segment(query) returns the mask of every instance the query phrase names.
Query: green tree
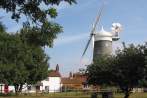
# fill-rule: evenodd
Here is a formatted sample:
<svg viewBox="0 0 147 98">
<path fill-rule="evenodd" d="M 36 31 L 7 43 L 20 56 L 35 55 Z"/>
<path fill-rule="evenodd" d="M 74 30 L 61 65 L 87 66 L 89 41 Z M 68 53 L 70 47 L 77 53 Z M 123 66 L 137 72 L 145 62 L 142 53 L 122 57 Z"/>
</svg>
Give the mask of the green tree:
<svg viewBox="0 0 147 98">
<path fill-rule="evenodd" d="M 117 55 L 116 58 L 116 62 L 114 63 L 115 67 L 114 71 L 113 69 L 114 75 L 115 77 L 113 81 L 118 85 L 119 85 L 119 86 L 125 94 L 125 98 L 128 98 L 130 94 L 131 90 L 132 92 L 133 87 L 137 87 L 139 85 L 139 81 L 143 79 L 146 75 L 145 73 L 147 69 L 146 69 L 147 67 L 145 65 L 145 56 L 144 49 L 143 47 L 139 45 L 140 46 L 134 46 L 133 44 L 128 47 L 124 47 L 124 49 L 122 50 L 117 52 L 116 55 Z M 114 74 L 117 73 L 116 75 Z"/>
<path fill-rule="evenodd" d="M 58 24 L 51 21 L 52 18 L 56 18 L 57 17 L 57 13 L 56 8 L 52 7 L 55 5 L 57 6 L 62 2 L 72 4 L 77 2 L 74 0 L 1 0 L 0 3 L 0 8 L 8 13 L 9 11 L 11 14 L 11 18 L 16 20 L 18 22 L 21 17 L 26 17 L 26 19 L 23 23 L 23 26 L 26 28 L 21 31 L 27 33 L 27 35 L 26 35 L 29 42 L 39 45 L 44 46 L 46 45 L 51 47 L 53 43 L 53 41 L 57 36 L 58 33 L 62 32 L 62 27 Z"/>
<path fill-rule="evenodd" d="M 96 85 L 111 84 L 111 81 L 109 81 L 113 79 L 111 79 L 112 77 L 111 78 L 112 74 L 112 59 L 114 58 L 110 57 L 109 58 L 105 56 L 102 56 L 97 59 L 95 59 L 94 63 L 90 65 L 87 66 L 86 74 L 88 74 L 88 83 L 91 84 Z"/>
<path fill-rule="evenodd" d="M 5 32 L 0 32 L 0 48 L 1 52 L 0 57 L 0 82 L 3 83 L 10 85 L 14 85 L 15 87 L 15 91 L 16 93 L 21 92 L 22 88 L 22 87 L 25 83 L 30 84 L 34 84 L 38 82 L 36 81 L 40 81 L 46 78 L 48 74 L 48 58 L 44 52 L 41 46 L 36 46 L 30 45 L 21 40 L 20 34 L 16 33 L 17 34 L 9 34 Z"/>
<path fill-rule="evenodd" d="M 115 55 L 111 57 L 103 57 L 94 62 L 94 64 L 88 66 L 87 70 L 88 74 L 88 79 L 89 83 L 94 84 L 100 84 L 98 85 L 104 84 L 115 85 L 119 87 L 123 92 L 125 94 L 124 98 L 128 98 L 133 88 L 139 86 L 140 80 L 146 79 L 145 78 L 147 75 L 146 76 L 147 67 L 145 64 L 145 51 L 144 51 L 146 46 L 141 45 L 135 46 L 132 44 L 127 47 L 124 44 L 124 48 L 121 50 L 117 50 L 116 55 Z"/>
<path fill-rule="evenodd" d="M 11 18 L 16 20 L 17 21 L 22 17 L 20 16 L 25 16 L 27 19 L 29 23 L 29 20 L 34 23 L 43 23 L 49 20 L 47 20 L 49 17 L 54 18 L 57 16 L 57 13 L 55 8 L 53 8 L 53 5 L 58 5 L 62 2 L 65 1 L 63 2 L 68 2 L 69 4 L 76 3 L 76 1 L 74 0 L 1 0 L 0 3 L 0 8 L 6 11 L 7 12 L 11 12 Z"/>
<path fill-rule="evenodd" d="M 5 32 L 5 27 L 0 21 L 0 30 L 1 34 L 3 32 Z"/>
<path fill-rule="evenodd" d="M 58 24 L 51 21 L 52 18 L 56 18 L 57 16 L 57 12 L 55 8 L 52 6 L 57 5 L 57 6 L 62 2 L 66 2 L 70 4 L 76 3 L 75 0 L 0 0 L 0 9 L 11 13 L 11 18 L 19 22 L 19 20 L 22 16 L 26 17 L 26 21 L 24 21 L 23 26 L 19 33 L 11 34 L 5 32 L 5 30 L 4 26 L 0 23 L 0 48 L 1 52 L 0 57 L 0 82 L 3 83 L 9 84 L 13 84 L 15 87 L 16 92 L 21 92 L 22 88 L 22 85 L 25 83 L 31 84 L 35 84 L 36 82 L 46 78 L 48 73 L 48 56 L 46 56 L 42 47 L 48 46 L 51 47 L 53 46 L 53 41 L 57 36 L 58 33 L 62 32 L 62 27 Z"/>
</svg>

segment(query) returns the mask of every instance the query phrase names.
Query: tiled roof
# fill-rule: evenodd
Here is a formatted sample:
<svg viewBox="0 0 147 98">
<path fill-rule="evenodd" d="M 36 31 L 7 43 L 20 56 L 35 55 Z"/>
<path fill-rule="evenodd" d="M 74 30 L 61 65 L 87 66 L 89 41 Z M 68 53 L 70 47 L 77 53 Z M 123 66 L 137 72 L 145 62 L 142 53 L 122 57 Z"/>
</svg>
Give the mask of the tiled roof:
<svg viewBox="0 0 147 98">
<path fill-rule="evenodd" d="M 73 74 L 73 78 L 86 78 L 87 76 L 81 73 L 78 72 Z"/>
<path fill-rule="evenodd" d="M 61 81 L 62 84 L 81 84 L 85 82 L 86 80 L 86 78 L 62 78 Z"/>
<path fill-rule="evenodd" d="M 48 76 L 51 77 L 61 77 L 61 75 L 59 71 L 54 70 L 50 72 Z"/>
</svg>

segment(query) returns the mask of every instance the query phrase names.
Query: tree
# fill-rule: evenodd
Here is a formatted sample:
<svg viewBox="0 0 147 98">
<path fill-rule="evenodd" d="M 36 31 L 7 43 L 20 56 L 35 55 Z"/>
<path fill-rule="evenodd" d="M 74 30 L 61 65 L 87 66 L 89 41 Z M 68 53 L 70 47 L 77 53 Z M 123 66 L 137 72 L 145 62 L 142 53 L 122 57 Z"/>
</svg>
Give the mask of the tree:
<svg viewBox="0 0 147 98">
<path fill-rule="evenodd" d="M 58 24 L 51 21 L 52 18 L 56 18 L 57 17 L 57 13 L 56 8 L 52 7 L 55 5 L 59 5 L 62 2 L 66 2 L 70 4 L 76 3 L 76 1 L 74 0 L 1 0 L 0 3 L 0 9 L 4 10 L 8 13 L 9 12 L 11 12 L 11 18 L 16 20 L 18 22 L 21 17 L 26 17 L 26 19 L 23 23 L 24 29 L 21 31 L 26 33 L 28 37 L 30 37 L 29 41 L 38 45 L 44 46 L 46 45 L 51 47 L 53 43 L 53 41 L 57 36 L 58 33 L 62 32 L 62 27 Z"/>
<path fill-rule="evenodd" d="M 5 27 L 0 21 L 0 32 L 5 32 Z"/>
<path fill-rule="evenodd" d="M 46 56 L 42 47 L 48 46 L 51 47 L 53 46 L 53 41 L 57 36 L 58 33 L 62 32 L 62 27 L 58 24 L 51 21 L 52 18 L 56 18 L 57 16 L 57 12 L 55 8 L 52 6 L 57 5 L 59 5 L 62 1 L 66 2 L 70 4 L 76 3 L 76 1 L 74 0 L 1 0 L 0 3 L 0 9 L 4 10 L 8 13 L 9 11 L 11 14 L 11 18 L 19 22 L 19 20 L 22 16 L 26 17 L 26 21 L 23 22 L 23 28 L 18 32 L 14 34 L 10 34 L 5 32 L 5 30 L 4 26 L 0 23 L 0 48 L 1 52 L 0 57 L 0 82 L 3 83 L 9 84 L 13 84 L 15 87 L 16 92 L 21 92 L 23 83 L 27 83 L 30 84 L 34 84 L 41 80 L 46 78 L 48 73 L 48 56 Z"/>
<path fill-rule="evenodd" d="M 52 47 L 53 45 L 53 43 L 54 39 L 58 36 L 56 35 L 62 31 L 61 26 L 60 26 L 57 24 L 45 24 L 49 26 L 45 27 L 47 26 L 43 26 L 43 28 L 33 27 L 25 27 L 20 30 L 20 35 L 21 39 L 27 43 L 27 44 L 35 46 L 40 46 L 42 47 L 47 46 Z"/>
<path fill-rule="evenodd" d="M 135 87 L 139 85 L 139 81 L 143 79 L 146 75 L 146 71 L 147 66 L 145 66 L 145 56 L 144 49 L 143 47 L 139 45 L 135 47 L 133 44 L 128 47 L 124 47 L 124 49 L 120 51 L 117 52 L 116 61 L 115 60 L 114 64 L 116 68 L 112 71 L 118 74 L 114 75 L 115 77 L 113 81 L 118 85 L 119 85 L 119 86 L 125 94 L 125 98 L 128 98 L 130 94 L 131 90 L 132 92 L 133 87 Z"/>
<path fill-rule="evenodd" d="M 46 78 L 48 74 L 48 57 L 44 52 L 41 46 L 36 46 L 30 45 L 22 40 L 21 39 L 20 34 L 16 33 L 17 34 L 9 34 L 5 32 L 0 32 L 0 48 L 1 52 L 0 57 L 0 82 L 3 83 L 10 85 L 14 85 L 15 87 L 15 92 L 17 93 L 21 92 L 22 88 L 25 83 L 30 84 L 34 84 Z"/>
<path fill-rule="evenodd" d="M 86 74 L 88 75 L 88 84 L 99 85 L 107 84 L 111 84 L 111 81 L 109 81 L 113 79 L 111 79 L 112 77 L 111 78 L 112 74 L 112 59 L 114 58 L 110 57 L 109 58 L 105 56 L 102 56 L 97 59 L 95 59 L 94 63 L 90 65 L 87 66 Z"/>
<path fill-rule="evenodd" d="M 124 44 L 124 48 L 121 50 L 117 50 L 116 55 L 109 57 L 103 57 L 94 62 L 94 64 L 88 66 L 87 70 L 88 74 L 88 82 L 92 84 L 110 84 L 118 86 L 123 92 L 125 94 L 124 98 L 128 98 L 133 88 L 139 86 L 140 80 L 143 80 L 147 76 L 146 71 L 147 71 L 147 67 L 145 64 L 145 52 L 146 46 L 141 45 L 135 46 L 132 44 L 127 47 Z"/>
<path fill-rule="evenodd" d="M 70 3 L 68 4 L 76 3 L 76 1 L 74 0 L 1 0 L 0 3 L 0 8 L 6 11 L 7 12 L 11 12 L 11 18 L 16 20 L 17 22 L 21 17 L 22 16 L 26 16 L 26 17 L 28 20 L 29 23 L 29 20 L 33 22 L 34 23 L 38 23 L 36 22 L 43 23 L 46 21 L 47 21 L 48 17 L 55 18 L 57 15 L 56 9 L 52 7 L 54 6 L 52 5 L 58 5 L 63 1 Z"/>
</svg>

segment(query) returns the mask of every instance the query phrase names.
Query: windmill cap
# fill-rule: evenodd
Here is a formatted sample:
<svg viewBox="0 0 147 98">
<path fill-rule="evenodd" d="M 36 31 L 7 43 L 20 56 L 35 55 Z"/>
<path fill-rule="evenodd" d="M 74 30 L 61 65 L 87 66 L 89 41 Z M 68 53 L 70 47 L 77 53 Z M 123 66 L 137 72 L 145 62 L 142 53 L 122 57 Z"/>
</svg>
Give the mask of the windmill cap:
<svg viewBox="0 0 147 98">
<path fill-rule="evenodd" d="M 103 25 L 101 29 L 98 33 L 95 34 L 102 37 L 112 37 L 112 33 L 110 32 L 105 31 L 103 27 Z"/>
<path fill-rule="evenodd" d="M 112 41 L 112 36 L 113 36 L 111 32 L 109 32 L 105 31 L 103 27 L 102 28 L 99 32 L 95 34 L 95 40 L 108 40 Z"/>
</svg>

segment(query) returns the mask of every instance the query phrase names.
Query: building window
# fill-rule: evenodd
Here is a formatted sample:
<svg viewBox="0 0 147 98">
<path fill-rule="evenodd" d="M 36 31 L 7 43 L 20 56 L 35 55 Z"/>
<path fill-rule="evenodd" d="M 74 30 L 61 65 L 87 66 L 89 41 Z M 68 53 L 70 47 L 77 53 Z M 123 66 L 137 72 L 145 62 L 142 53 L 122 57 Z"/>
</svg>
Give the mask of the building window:
<svg viewBox="0 0 147 98">
<path fill-rule="evenodd" d="M 48 92 L 49 92 L 49 86 L 45 86 L 45 91 Z"/>
<path fill-rule="evenodd" d="M 40 91 L 38 90 L 40 90 L 40 86 L 36 86 L 36 90 Z"/>
</svg>

